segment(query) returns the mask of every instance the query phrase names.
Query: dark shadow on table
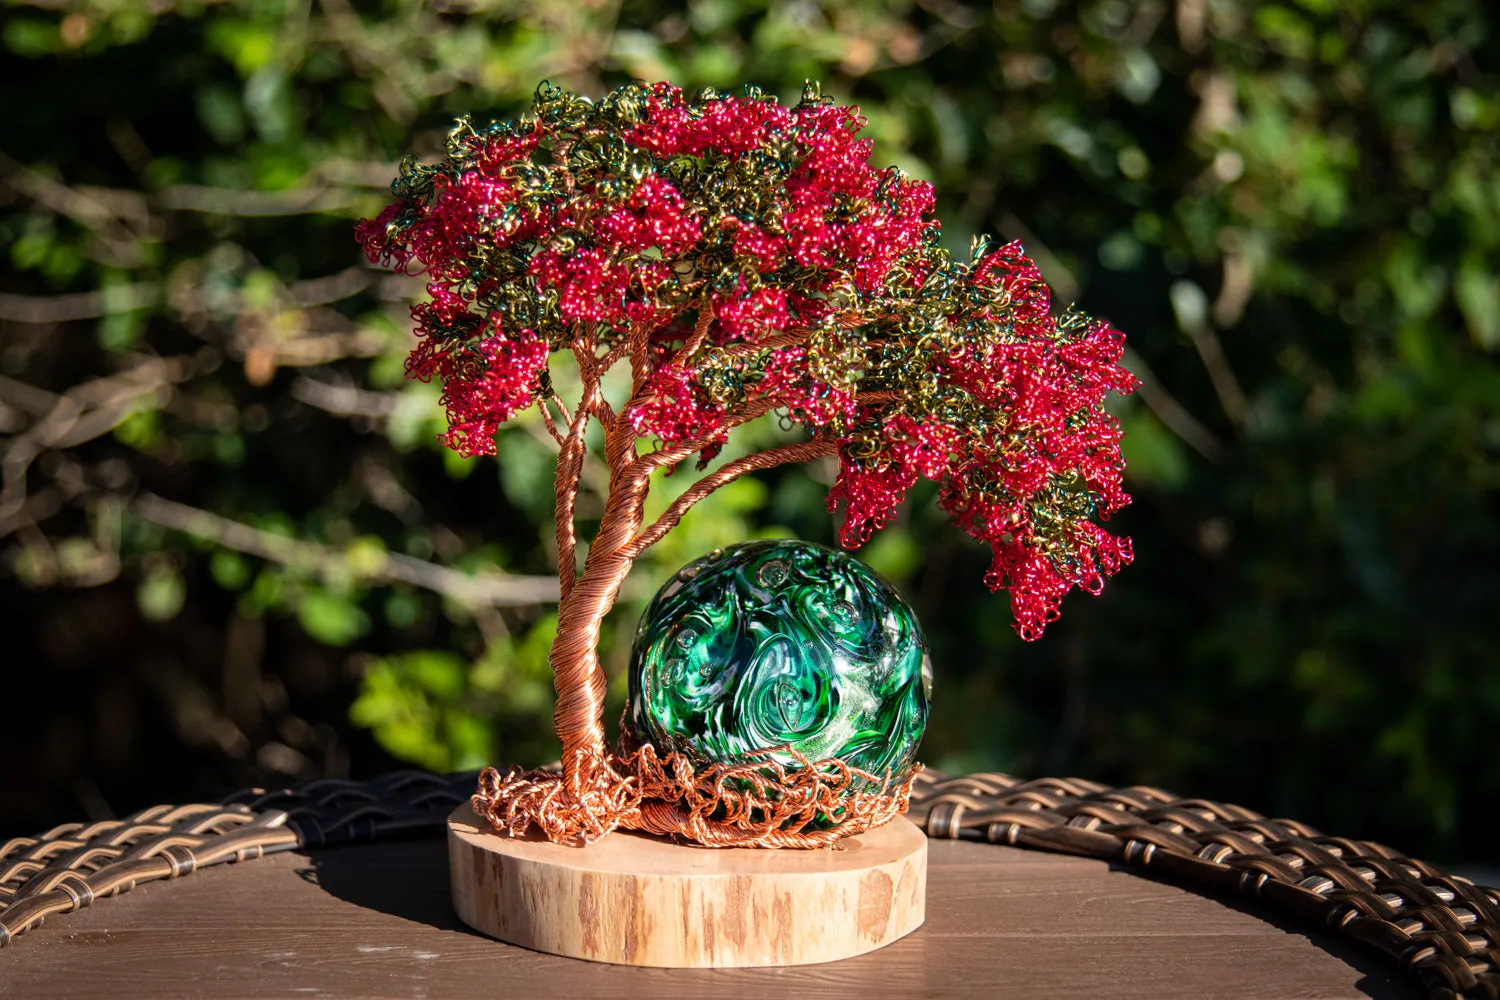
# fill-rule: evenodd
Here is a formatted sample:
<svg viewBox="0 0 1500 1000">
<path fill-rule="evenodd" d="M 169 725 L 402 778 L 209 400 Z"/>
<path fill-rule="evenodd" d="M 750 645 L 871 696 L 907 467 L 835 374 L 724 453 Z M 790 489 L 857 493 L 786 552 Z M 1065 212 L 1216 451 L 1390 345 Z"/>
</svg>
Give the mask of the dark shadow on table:
<svg viewBox="0 0 1500 1000">
<path fill-rule="evenodd" d="M 387 840 L 377 844 L 348 846 L 314 851 L 308 856 L 312 865 L 297 872 L 340 900 L 440 929 L 476 934 L 456 916 L 451 902 L 445 840 L 434 836 L 401 840 Z"/>
<path fill-rule="evenodd" d="M 1206 891 L 1180 881 L 1161 877 L 1133 866 L 1110 863 L 1110 870 L 1168 885 L 1213 901 L 1227 908 L 1252 916 L 1285 932 L 1302 938 L 1323 951 L 1339 959 L 1361 974 L 1356 986 L 1363 994 L 1376 1000 L 1419 1000 L 1424 995 L 1416 982 L 1400 971 L 1393 962 L 1385 959 L 1370 947 L 1320 931 L 1268 907 L 1245 899 Z"/>
</svg>

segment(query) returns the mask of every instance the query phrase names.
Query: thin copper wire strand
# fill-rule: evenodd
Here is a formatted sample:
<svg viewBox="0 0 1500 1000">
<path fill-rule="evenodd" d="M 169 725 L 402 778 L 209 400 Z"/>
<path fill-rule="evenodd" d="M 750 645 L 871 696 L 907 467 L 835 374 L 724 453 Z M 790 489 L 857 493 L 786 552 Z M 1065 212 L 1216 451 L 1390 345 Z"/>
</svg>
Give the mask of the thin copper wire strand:
<svg viewBox="0 0 1500 1000">
<path fill-rule="evenodd" d="M 554 392 L 550 399 L 551 403 L 556 406 L 562 418 L 563 425 L 571 427 L 573 417 L 568 407 L 561 397 Z"/>
<path fill-rule="evenodd" d="M 556 424 L 546 399 L 538 399 L 537 404 L 545 427 L 552 439 L 561 447 L 566 441 L 557 428 Z"/>
</svg>

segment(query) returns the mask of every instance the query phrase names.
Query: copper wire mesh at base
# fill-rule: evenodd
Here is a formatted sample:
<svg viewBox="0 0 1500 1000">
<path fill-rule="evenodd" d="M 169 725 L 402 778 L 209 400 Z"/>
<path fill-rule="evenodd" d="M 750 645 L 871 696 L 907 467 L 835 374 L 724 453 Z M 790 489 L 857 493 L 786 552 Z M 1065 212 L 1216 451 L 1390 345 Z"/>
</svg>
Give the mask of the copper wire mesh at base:
<svg viewBox="0 0 1500 1000">
<path fill-rule="evenodd" d="M 915 773 L 894 784 L 834 759 L 814 763 L 787 748 L 762 751 L 737 764 L 717 764 L 698 770 L 679 752 L 660 757 L 648 743 L 625 755 L 581 753 L 562 770 L 483 770 L 473 802 L 475 811 L 499 830 L 518 836 L 534 827 L 554 843 L 589 844 L 618 829 L 681 837 L 707 847 L 818 848 L 882 825 L 907 810 Z M 773 757 L 782 752 L 796 762 L 788 768 Z"/>
</svg>

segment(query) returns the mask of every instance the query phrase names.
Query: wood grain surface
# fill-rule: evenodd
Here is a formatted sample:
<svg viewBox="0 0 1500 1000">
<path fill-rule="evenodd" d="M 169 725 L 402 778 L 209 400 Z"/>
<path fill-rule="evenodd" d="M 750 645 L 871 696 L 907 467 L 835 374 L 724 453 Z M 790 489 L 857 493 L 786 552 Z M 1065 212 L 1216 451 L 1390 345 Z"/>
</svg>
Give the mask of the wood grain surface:
<svg viewBox="0 0 1500 1000">
<path fill-rule="evenodd" d="M 465 802 L 447 820 L 452 895 L 457 914 L 467 925 L 501 940 L 558 955 L 619 964 L 679 968 L 721 968 L 804 965 L 843 959 L 886 946 L 921 926 L 924 913 L 927 837 L 905 817 L 822 850 L 708 849 L 627 832 L 615 833 L 588 847 L 557 846 L 542 838 L 514 838 L 494 833 Z"/>
<path fill-rule="evenodd" d="M 753 998 L 814 996 L 821 1000 L 936 997 L 1282 1000 L 1289 998 L 1417 998 L 1415 990 L 1362 950 L 1232 904 L 1192 893 L 1090 860 L 973 843 L 930 841 L 925 926 L 884 949 L 828 965 L 736 970 L 674 970 L 604 965 L 532 952 L 476 934 L 459 921 L 450 902 L 445 844 L 437 838 L 274 856 L 210 869 L 175 882 L 156 882 L 74 914 L 55 918 L 0 950 L 0 997 L 17 1000 L 221 998 L 535 998 Z"/>
</svg>

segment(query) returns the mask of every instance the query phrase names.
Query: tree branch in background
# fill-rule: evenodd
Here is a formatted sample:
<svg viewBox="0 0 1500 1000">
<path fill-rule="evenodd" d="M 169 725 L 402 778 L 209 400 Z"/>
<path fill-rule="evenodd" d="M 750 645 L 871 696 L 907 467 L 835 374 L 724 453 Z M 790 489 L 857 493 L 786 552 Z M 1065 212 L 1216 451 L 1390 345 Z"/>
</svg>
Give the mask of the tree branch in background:
<svg viewBox="0 0 1500 1000">
<path fill-rule="evenodd" d="M 56 213 L 69 218 L 89 231 L 94 237 L 93 257 L 108 266 L 129 269 L 140 267 L 145 261 L 141 240 L 145 233 L 132 231 L 109 206 L 46 175 L 0 152 L 0 182 Z"/>
<path fill-rule="evenodd" d="M 399 406 L 400 394 L 395 392 L 377 392 L 361 389 L 353 385 L 339 385 L 326 382 L 300 374 L 290 387 L 290 395 L 301 402 L 335 415 L 343 417 L 364 417 L 374 419 L 385 419 Z"/>
<path fill-rule="evenodd" d="M 39 420 L 11 439 L 4 460 L 4 492 L 0 496 L 0 538 L 20 530 L 35 544 L 36 522 L 60 510 L 65 500 L 98 493 L 80 478 L 66 490 L 52 488 L 27 496 L 26 474 L 32 462 L 46 450 L 71 448 L 109 432 L 135 411 L 140 399 L 172 388 L 197 370 L 191 358 L 149 359 L 120 374 L 83 383 L 60 395 L 11 378 L 0 376 L 0 401 Z M 317 542 L 289 538 L 148 493 L 131 499 L 105 492 L 103 500 L 114 505 L 126 503 L 141 519 L 260 558 L 321 573 L 349 562 L 343 550 Z M 398 553 L 386 553 L 377 565 L 350 572 L 373 583 L 404 583 L 434 591 L 471 609 L 544 604 L 558 600 L 558 582 L 552 577 L 516 576 L 498 572 L 472 574 Z M 387 416 L 396 404 L 396 394 L 375 393 L 301 377 L 292 385 L 292 396 L 339 415 Z"/>
<path fill-rule="evenodd" d="M 1223 278 L 1220 292 L 1213 304 L 1212 315 L 1215 325 L 1221 328 L 1233 327 L 1240 322 L 1254 288 L 1254 268 L 1250 258 L 1241 248 L 1239 238 L 1220 241 L 1227 243 L 1223 259 Z"/>
<path fill-rule="evenodd" d="M 153 282 L 143 282 L 106 289 L 53 296 L 27 296 L 0 292 L 0 320 L 29 324 L 49 324 L 100 317 L 112 313 L 126 312 L 151 306 L 157 299 L 161 287 Z"/>
<path fill-rule="evenodd" d="M 413 98 L 391 72 L 390 62 L 371 41 L 358 15 L 347 0 L 324 0 L 320 3 L 332 35 L 341 46 L 352 64 L 367 74 L 373 81 L 373 95 L 386 113 L 397 122 L 408 122 L 415 116 L 417 108 Z"/>
<path fill-rule="evenodd" d="M 1204 324 L 1188 331 L 1191 340 L 1201 359 L 1225 414 L 1236 428 L 1243 428 L 1248 418 L 1248 404 L 1242 388 L 1229 364 L 1220 339 L 1211 325 Z"/>
<path fill-rule="evenodd" d="M 0 319 L 29 324 L 47 324 L 102 317 L 106 315 L 151 307 L 157 302 L 162 287 L 156 282 L 141 282 L 85 292 L 52 296 L 34 296 L 0 293 Z M 373 274 L 364 268 L 352 267 L 331 275 L 292 283 L 286 287 L 287 292 L 301 308 L 320 306 L 347 299 L 362 292 L 373 283 Z"/>
<path fill-rule="evenodd" d="M 1222 442 L 1177 401 L 1175 397 L 1163 387 L 1150 368 L 1139 355 L 1127 346 L 1122 361 L 1123 365 L 1136 376 L 1140 383 L 1137 391 L 1140 397 L 1166 427 L 1201 455 L 1217 464 L 1223 460 L 1226 450 Z"/>
<path fill-rule="evenodd" d="M 354 266 L 327 276 L 294 282 L 286 287 L 298 304 L 304 307 L 328 304 L 353 297 L 371 286 L 375 278 L 375 273 L 364 267 Z"/>
<path fill-rule="evenodd" d="M 378 392 L 361 389 L 353 385 L 338 385 L 300 374 L 290 387 L 290 395 L 301 402 L 339 417 L 359 417 L 375 420 L 387 419 L 399 406 L 401 394 L 397 392 Z M 517 422 L 533 438 L 550 448 L 559 448 L 566 443 L 544 401 L 539 401 L 538 407 L 542 415 L 541 426 L 527 419 Z M 607 495 L 609 487 L 609 471 L 592 451 L 584 450 L 581 480 L 601 498 Z"/>
<path fill-rule="evenodd" d="M 117 375 L 90 380 L 52 398 L 51 404 L 36 423 L 10 440 L 3 462 L 3 487 L 0 496 L 0 537 L 19 526 L 14 517 L 24 509 L 27 500 L 26 477 L 32 462 L 46 450 L 74 447 L 111 431 L 133 413 L 141 399 L 156 396 L 192 376 L 197 367 L 189 356 L 170 358 L 150 358 Z M 38 412 L 45 391 L 8 378 L 0 383 L 0 399 L 27 411 Z"/>
<path fill-rule="evenodd" d="M 228 216 L 253 217 L 286 216 L 332 211 L 348 207 L 351 201 L 351 193 L 327 187 L 318 187 L 276 191 L 245 190 L 189 185 L 177 185 L 160 190 L 155 199 L 165 208 Z"/>
<path fill-rule="evenodd" d="M 1073 302 L 1077 300 L 1081 289 L 1078 279 L 1068 267 L 1013 213 L 1005 212 L 999 222 L 999 232 L 1006 240 L 1018 240 L 1024 244 L 1054 293 L 1054 301 Z"/>
<path fill-rule="evenodd" d="M 344 550 L 315 541 L 291 538 L 238 522 L 208 511 L 144 493 L 131 502 L 131 511 L 146 521 L 200 538 L 248 555 L 285 565 L 322 573 L 349 563 Z M 377 565 L 350 571 L 352 575 L 374 583 L 403 583 L 434 591 L 467 607 L 502 607 L 555 603 L 558 598 L 558 583 L 553 577 L 516 576 L 495 571 L 473 574 L 399 553 L 387 552 Z"/>
</svg>

